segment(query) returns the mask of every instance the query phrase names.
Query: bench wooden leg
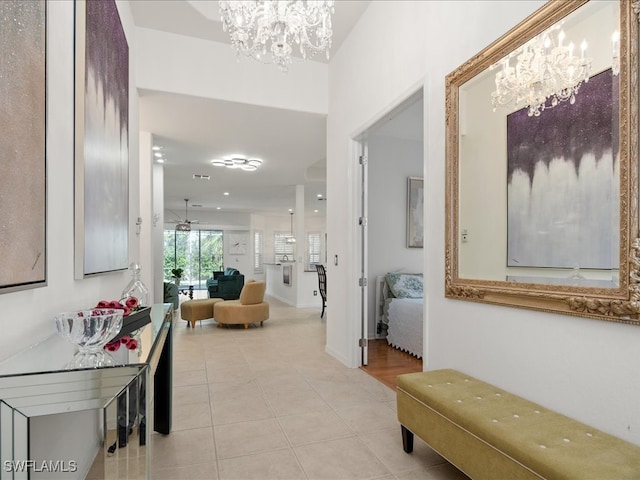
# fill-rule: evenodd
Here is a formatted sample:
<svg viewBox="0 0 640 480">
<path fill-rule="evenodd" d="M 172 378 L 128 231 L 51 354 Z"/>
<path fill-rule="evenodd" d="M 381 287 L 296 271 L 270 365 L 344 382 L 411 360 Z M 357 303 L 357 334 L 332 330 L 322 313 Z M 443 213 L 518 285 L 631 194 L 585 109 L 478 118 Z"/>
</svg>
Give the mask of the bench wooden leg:
<svg viewBox="0 0 640 480">
<path fill-rule="evenodd" d="M 413 449 L 413 444 L 414 434 L 403 425 L 401 425 L 402 435 L 403 448 L 406 453 L 412 453 Z"/>
</svg>

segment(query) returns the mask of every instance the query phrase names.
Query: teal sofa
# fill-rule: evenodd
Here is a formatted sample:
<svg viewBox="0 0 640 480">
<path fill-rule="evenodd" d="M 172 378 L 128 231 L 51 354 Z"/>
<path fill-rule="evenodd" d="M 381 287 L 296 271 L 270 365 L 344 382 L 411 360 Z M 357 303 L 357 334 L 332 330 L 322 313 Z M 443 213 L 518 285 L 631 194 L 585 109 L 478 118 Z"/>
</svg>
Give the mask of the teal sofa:
<svg viewBox="0 0 640 480">
<path fill-rule="evenodd" d="M 221 298 L 225 300 L 231 300 L 238 299 L 243 286 L 244 286 L 244 276 L 235 268 L 228 267 L 223 271 L 217 272 L 213 272 L 213 277 L 207 280 L 207 288 L 209 298 Z"/>
</svg>

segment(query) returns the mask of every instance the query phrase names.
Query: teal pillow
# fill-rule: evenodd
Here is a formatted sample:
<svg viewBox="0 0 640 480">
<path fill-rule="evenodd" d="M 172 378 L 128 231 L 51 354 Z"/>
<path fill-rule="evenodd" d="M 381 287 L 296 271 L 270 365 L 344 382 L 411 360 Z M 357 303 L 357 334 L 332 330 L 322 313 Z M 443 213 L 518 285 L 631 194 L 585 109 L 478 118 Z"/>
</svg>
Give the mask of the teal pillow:
<svg viewBox="0 0 640 480">
<path fill-rule="evenodd" d="M 386 273 L 386 281 L 393 296 L 397 298 L 423 298 L 423 274 L 394 273 Z"/>
</svg>

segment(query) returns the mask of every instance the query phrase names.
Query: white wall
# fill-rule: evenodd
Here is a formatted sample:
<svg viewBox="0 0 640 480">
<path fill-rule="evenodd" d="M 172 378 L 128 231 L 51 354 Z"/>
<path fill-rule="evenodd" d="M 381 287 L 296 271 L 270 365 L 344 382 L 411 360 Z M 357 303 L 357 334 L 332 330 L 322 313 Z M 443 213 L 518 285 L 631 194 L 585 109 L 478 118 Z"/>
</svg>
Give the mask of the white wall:
<svg viewBox="0 0 640 480">
<path fill-rule="evenodd" d="M 234 51 L 230 45 L 138 27 L 136 31 L 136 39 L 140 54 L 137 60 L 138 88 L 155 90 L 271 107 L 325 114 L 327 110 L 327 64 L 310 61 L 297 65 L 284 75 L 275 68 L 267 69 L 261 64 L 252 59 L 246 58 L 238 62 Z"/>
<path fill-rule="evenodd" d="M 414 273 L 421 273 L 423 269 L 423 249 L 407 248 L 406 222 L 407 200 L 407 177 L 423 177 L 423 142 L 373 135 L 368 142 L 368 251 L 368 338 L 374 338 L 376 334 L 375 315 L 376 303 L 376 277 L 387 273 L 400 271 Z"/>
<path fill-rule="evenodd" d="M 640 363 L 640 329 L 636 326 L 454 300 L 444 299 L 445 157 L 445 76 L 512 27 L 544 2 L 459 1 L 403 2 L 376 1 L 371 3 L 360 22 L 330 64 L 330 91 L 328 125 L 328 217 L 329 256 L 340 255 L 339 267 L 329 262 L 331 313 L 327 320 L 327 350 L 348 365 L 357 366 L 357 321 L 343 322 L 357 317 L 357 289 L 355 225 L 355 167 L 352 137 L 424 81 L 425 125 L 425 252 L 426 334 L 425 368 L 456 368 L 632 442 L 640 445 L 640 384 L 637 380 L 637 367 Z M 380 35 L 380 31 L 392 31 L 393 35 Z"/>
</svg>

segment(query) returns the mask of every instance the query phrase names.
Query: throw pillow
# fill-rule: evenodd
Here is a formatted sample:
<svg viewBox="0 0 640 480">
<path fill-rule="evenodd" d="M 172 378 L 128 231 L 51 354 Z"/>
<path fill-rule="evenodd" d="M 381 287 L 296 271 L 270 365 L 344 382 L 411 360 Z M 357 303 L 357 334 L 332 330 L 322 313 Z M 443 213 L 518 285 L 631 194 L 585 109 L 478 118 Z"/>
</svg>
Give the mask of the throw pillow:
<svg viewBox="0 0 640 480">
<path fill-rule="evenodd" d="M 423 278 L 422 274 L 392 273 L 387 273 L 385 277 L 390 290 L 394 297 L 399 298 L 423 298 Z"/>
</svg>

